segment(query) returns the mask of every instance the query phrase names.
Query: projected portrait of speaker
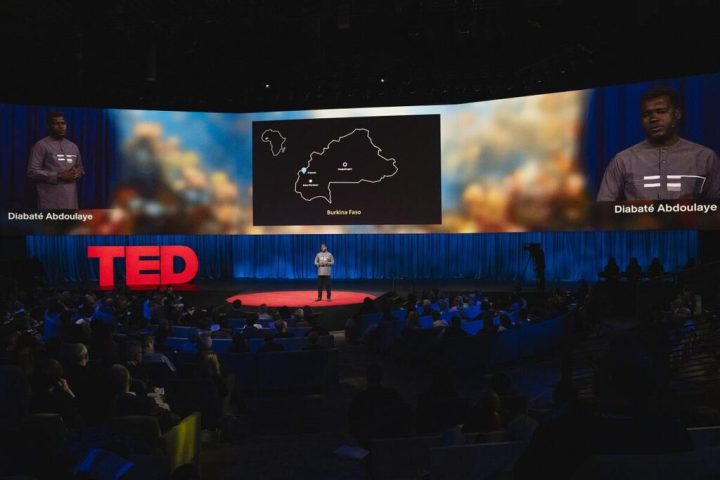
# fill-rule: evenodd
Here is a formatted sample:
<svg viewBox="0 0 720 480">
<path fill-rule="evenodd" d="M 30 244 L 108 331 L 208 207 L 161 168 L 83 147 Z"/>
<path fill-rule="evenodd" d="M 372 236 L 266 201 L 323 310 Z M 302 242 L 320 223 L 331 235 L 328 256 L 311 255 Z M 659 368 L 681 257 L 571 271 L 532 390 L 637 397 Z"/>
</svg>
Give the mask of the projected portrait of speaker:
<svg viewBox="0 0 720 480">
<path fill-rule="evenodd" d="M 44 209 L 78 209 L 77 181 L 85 174 L 79 149 L 76 144 L 66 138 L 67 125 L 63 113 L 59 112 L 49 112 L 47 116 L 48 135 L 34 144 L 30 152 L 27 170 L 27 176 L 29 180 L 35 183 L 37 194 L 37 208 Z"/>
<path fill-rule="evenodd" d="M 646 139 L 618 153 L 606 168 L 597 197 L 597 201 L 706 199 L 720 199 L 720 161 L 716 153 L 709 148 L 679 137 L 679 124 L 682 119 L 682 110 L 678 93 L 668 88 L 657 88 L 648 91 L 642 96 L 640 104 L 641 122 Z"/>
</svg>

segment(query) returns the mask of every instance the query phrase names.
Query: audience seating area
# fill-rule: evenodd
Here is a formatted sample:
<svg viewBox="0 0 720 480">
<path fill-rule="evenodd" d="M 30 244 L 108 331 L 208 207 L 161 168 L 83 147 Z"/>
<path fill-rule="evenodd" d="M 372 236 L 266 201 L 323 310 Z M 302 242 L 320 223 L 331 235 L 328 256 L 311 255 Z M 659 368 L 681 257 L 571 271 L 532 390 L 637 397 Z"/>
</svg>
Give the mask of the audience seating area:
<svg viewBox="0 0 720 480">
<path fill-rule="evenodd" d="M 430 449 L 442 446 L 442 435 L 431 435 L 429 436 L 413 436 L 378 439 L 373 439 L 371 445 L 370 464 L 371 476 L 373 480 L 392 480 L 417 479 L 419 472 L 428 472 L 430 468 Z M 473 441 L 477 434 L 469 433 L 464 435 L 468 441 Z"/>
<path fill-rule="evenodd" d="M 453 369 L 471 369 L 506 363 L 544 353 L 560 345 L 567 331 L 567 325 L 570 320 L 568 314 L 555 318 L 535 323 L 530 323 L 520 328 L 508 330 L 496 335 L 488 336 L 479 335 L 448 339 L 442 349 L 442 354 L 447 366 Z"/>
<path fill-rule="evenodd" d="M 483 480 L 500 470 L 511 469 L 516 460 L 520 457 L 526 446 L 525 442 L 514 442 L 488 443 L 480 443 L 465 445 L 430 448 L 430 475 L 433 480 L 459 480 L 472 479 Z"/>
<path fill-rule="evenodd" d="M 165 348 L 174 351 L 189 353 L 195 353 L 197 349 L 196 341 L 188 337 L 176 336 L 165 338 L 163 344 Z M 301 350 L 308 345 L 308 340 L 304 335 L 284 338 L 276 338 L 274 342 L 283 346 L 285 351 L 294 351 Z M 214 338 L 212 341 L 212 348 L 216 353 L 221 354 L 227 353 L 230 349 L 232 344 L 232 339 L 226 338 Z M 264 343 L 264 338 L 251 338 L 247 340 L 249 350 L 253 353 L 256 353 Z M 328 347 L 335 347 L 334 336 L 330 335 L 319 336 L 319 344 Z M 268 329 L 268 334 L 277 331 Z"/>
<path fill-rule="evenodd" d="M 153 416 L 129 416 L 108 418 L 97 432 L 105 438 L 129 448 L 125 457 L 135 465 L 123 479 L 132 480 L 164 480 L 176 469 L 183 465 L 193 465 L 199 468 L 200 437 L 200 412 L 193 412 L 168 431 L 162 435 L 157 418 Z M 64 444 L 71 437 L 60 414 L 50 413 L 27 414 L 21 418 L 14 436 L 20 457 L 14 460 L 31 465 L 31 471 L 41 477 L 53 474 L 47 470 L 58 461 L 77 463 L 93 448 L 92 434 L 87 433 L 71 441 L 70 445 Z M 23 458 L 31 453 L 33 458 Z"/>
<path fill-rule="evenodd" d="M 338 350 L 334 348 L 327 348 L 318 350 L 289 350 L 277 352 L 257 353 L 248 352 L 244 353 L 226 353 L 219 356 L 223 372 L 229 375 L 234 373 L 235 381 L 235 387 L 236 391 L 252 392 L 259 391 L 325 388 L 337 384 L 339 378 L 338 367 Z M 192 354 L 168 354 L 178 366 L 183 365 L 182 359 L 192 361 Z M 299 340 L 297 339 L 277 339 L 278 344 L 282 340 Z"/>
<path fill-rule="evenodd" d="M 429 473 L 429 479 L 451 480 L 480 479 L 490 478 L 499 471 L 509 472 L 528 444 L 522 441 L 502 441 L 507 431 L 463 434 L 466 445 L 443 446 L 443 435 L 397 437 L 371 440 L 370 471 L 372 480 L 412 480 Z M 592 478 L 611 480 L 615 478 L 716 478 L 720 468 L 720 460 L 710 460 L 708 456 L 720 454 L 720 426 L 688 429 L 695 445 L 695 451 L 669 455 L 612 455 L 593 457 L 574 478 L 578 480 Z M 652 467 L 653 475 L 646 475 L 648 465 Z"/>
<path fill-rule="evenodd" d="M 150 416 L 136 416 L 114 417 L 107 420 L 108 427 L 114 432 L 125 436 L 130 439 L 135 447 L 130 460 L 136 464 L 133 470 L 133 478 L 164 478 L 180 466 L 190 464 L 199 467 L 201 416 L 200 412 L 193 412 L 164 434 L 161 433 L 160 426 L 156 417 Z"/>
<path fill-rule="evenodd" d="M 659 480 L 694 479 L 713 479 L 720 478 L 720 447 L 716 446 L 712 448 L 697 450 L 689 452 L 639 455 L 606 455 L 594 456 L 587 460 L 575 473 L 571 479 L 575 480 L 635 480 L 641 478 L 649 478 Z"/>
<path fill-rule="evenodd" d="M 366 467 L 372 479 L 482 479 L 510 475 L 513 465 L 527 466 L 539 443 L 529 439 L 552 420 L 572 414 L 595 415 L 596 405 L 573 392 L 552 384 L 552 405 L 540 415 L 532 402 L 536 394 L 523 390 L 528 378 L 513 385 L 512 376 L 533 362 L 513 363 L 541 355 L 541 366 L 559 359 L 547 354 L 584 334 L 580 308 L 572 301 L 531 310 L 525 300 L 495 306 L 487 300 L 468 302 L 441 300 L 442 311 L 428 305 L 429 299 L 405 303 L 395 298 L 359 311 L 383 311 L 348 315 L 345 339 L 337 339 L 312 321 L 309 327 L 291 327 L 273 310 L 274 323 L 264 319 L 260 330 L 238 318 L 227 319 L 228 305 L 204 310 L 204 318 L 188 319 L 183 311 L 160 308 L 172 298 L 172 292 L 155 292 L 155 316 L 145 317 L 140 297 L 133 297 L 135 308 L 118 309 L 107 324 L 103 315 L 90 321 L 92 310 L 80 308 L 91 295 L 63 294 L 35 310 L 36 317 L 50 318 L 60 299 L 75 307 L 63 311 L 59 330 L 42 343 L 23 326 L 40 333 L 43 324 L 22 312 L 2 334 L 6 350 L 0 360 L 0 466 L 9 464 L 0 474 L 23 473 L 41 479 L 52 478 L 52 467 L 76 465 L 98 450 L 99 456 L 135 464 L 126 479 L 166 479 L 180 467 L 187 466 L 191 475 L 200 475 L 200 442 L 233 442 L 259 432 L 250 420 L 266 404 L 274 405 L 279 393 L 331 392 L 332 398 L 355 394 L 347 409 L 350 442 L 370 450 Z M 657 455 L 599 455 L 589 458 L 573 478 L 686 478 L 720 478 L 720 426 L 687 429 L 696 449 L 691 452 Z M 127 297 L 120 291 L 92 301 L 109 313 Z M 366 390 L 356 389 L 358 367 L 366 368 Z M 341 354 L 347 382 L 339 389 Z M 676 428 L 684 439 L 683 448 L 690 449 L 686 434 Z M 429 390 L 418 391 L 426 380 L 432 381 Z M 698 335 L 693 332 L 693 352 L 697 352 Z M 626 340 L 622 347 L 643 350 Z M 685 322 L 681 334 L 695 325 Z M 616 365 L 596 359 L 599 366 Z M 406 402 L 418 393 L 415 405 Z M 395 429 L 385 428 L 399 418 Z M 29 353 L 38 356 L 28 363 Z"/>
</svg>

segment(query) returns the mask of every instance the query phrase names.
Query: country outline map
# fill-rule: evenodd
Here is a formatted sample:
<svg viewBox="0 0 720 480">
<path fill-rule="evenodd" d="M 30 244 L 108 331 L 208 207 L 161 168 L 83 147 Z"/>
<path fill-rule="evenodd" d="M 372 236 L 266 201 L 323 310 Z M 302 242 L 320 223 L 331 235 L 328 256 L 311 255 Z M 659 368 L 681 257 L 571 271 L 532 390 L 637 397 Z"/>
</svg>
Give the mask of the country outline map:
<svg viewBox="0 0 720 480">
<path fill-rule="evenodd" d="M 321 198 L 332 204 L 332 184 L 358 184 L 362 182 L 373 183 L 378 183 L 397 174 L 399 170 L 396 159 L 386 157 L 381 154 L 382 148 L 375 144 L 368 128 L 358 127 L 347 133 L 331 140 L 320 152 L 312 150 L 306 164 L 297 171 L 297 176 L 294 186 L 294 190 L 304 201 L 309 202 Z M 354 152 L 368 147 L 365 141 L 369 142 L 369 147 L 373 149 L 371 162 L 379 159 L 381 163 L 357 165 L 357 157 L 353 160 L 347 158 L 335 159 L 336 155 L 332 155 L 341 145 L 344 141 L 353 142 Z M 267 129 L 261 135 L 261 141 L 270 144 L 272 156 L 277 156 L 285 152 L 284 144 L 287 139 L 279 130 Z M 310 164 L 323 158 L 327 161 L 320 166 Z M 391 163 L 392 173 L 383 172 Z M 280 146 L 275 144 L 281 138 Z M 312 193 L 316 188 L 319 193 Z"/>
</svg>

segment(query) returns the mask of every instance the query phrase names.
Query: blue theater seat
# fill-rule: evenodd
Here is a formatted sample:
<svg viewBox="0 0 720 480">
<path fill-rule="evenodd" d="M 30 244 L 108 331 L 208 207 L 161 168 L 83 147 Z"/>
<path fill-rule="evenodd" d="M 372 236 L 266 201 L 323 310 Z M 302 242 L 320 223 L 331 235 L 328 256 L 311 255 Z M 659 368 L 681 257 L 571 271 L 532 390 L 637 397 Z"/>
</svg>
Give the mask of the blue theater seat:
<svg viewBox="0 0 720 480">
<path fill-rule="evenodd" d="M 420 326 L 424 329 L 428 329 L 432 328 L 432 327 L 434 320 L 432 316 L 422 316 L 420 317 L 419 318 L 419 322 Z"/>
<path fill-rule="evenodd" d="M 187 326 L 180 326 L 176 325 L 172 327 L 172 332 L 174 337 L 191 338 L 189 337 L 198 335 L 199 331 L 197 327 Z"/>
</svg>

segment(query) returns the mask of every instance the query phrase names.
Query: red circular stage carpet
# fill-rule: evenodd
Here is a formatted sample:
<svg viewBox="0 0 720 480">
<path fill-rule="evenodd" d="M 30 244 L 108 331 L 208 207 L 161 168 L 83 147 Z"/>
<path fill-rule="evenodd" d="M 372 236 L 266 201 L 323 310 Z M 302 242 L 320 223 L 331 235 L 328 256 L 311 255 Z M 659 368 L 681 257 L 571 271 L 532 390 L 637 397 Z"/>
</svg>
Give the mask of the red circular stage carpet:
<svg viewBox="0 0 720 480">
<path fill-rule="evenodd" d="M 362 303 L 366 296 L 374 300 L 376 296 L 372 294 L 363 292 L 341 291 L 332 291 L 332 301 L 327 302 L 323 291 L 323 300 L 320 302 L 315 302 L 317 295 L 317 290 L 308 290 L 296 291 L 276 291 L 239 294 L 227 298 L 226 302 L 232 302 L 239 298 L 244 306 L 251 306 L 255 307 L 264 304 L 270 307 L 279 307 L 283 306 L 294 307 L 300 307 L 305 305 L 309 305 L 314 308 L 325 307 L 349 305 Z"/>
</svg>

